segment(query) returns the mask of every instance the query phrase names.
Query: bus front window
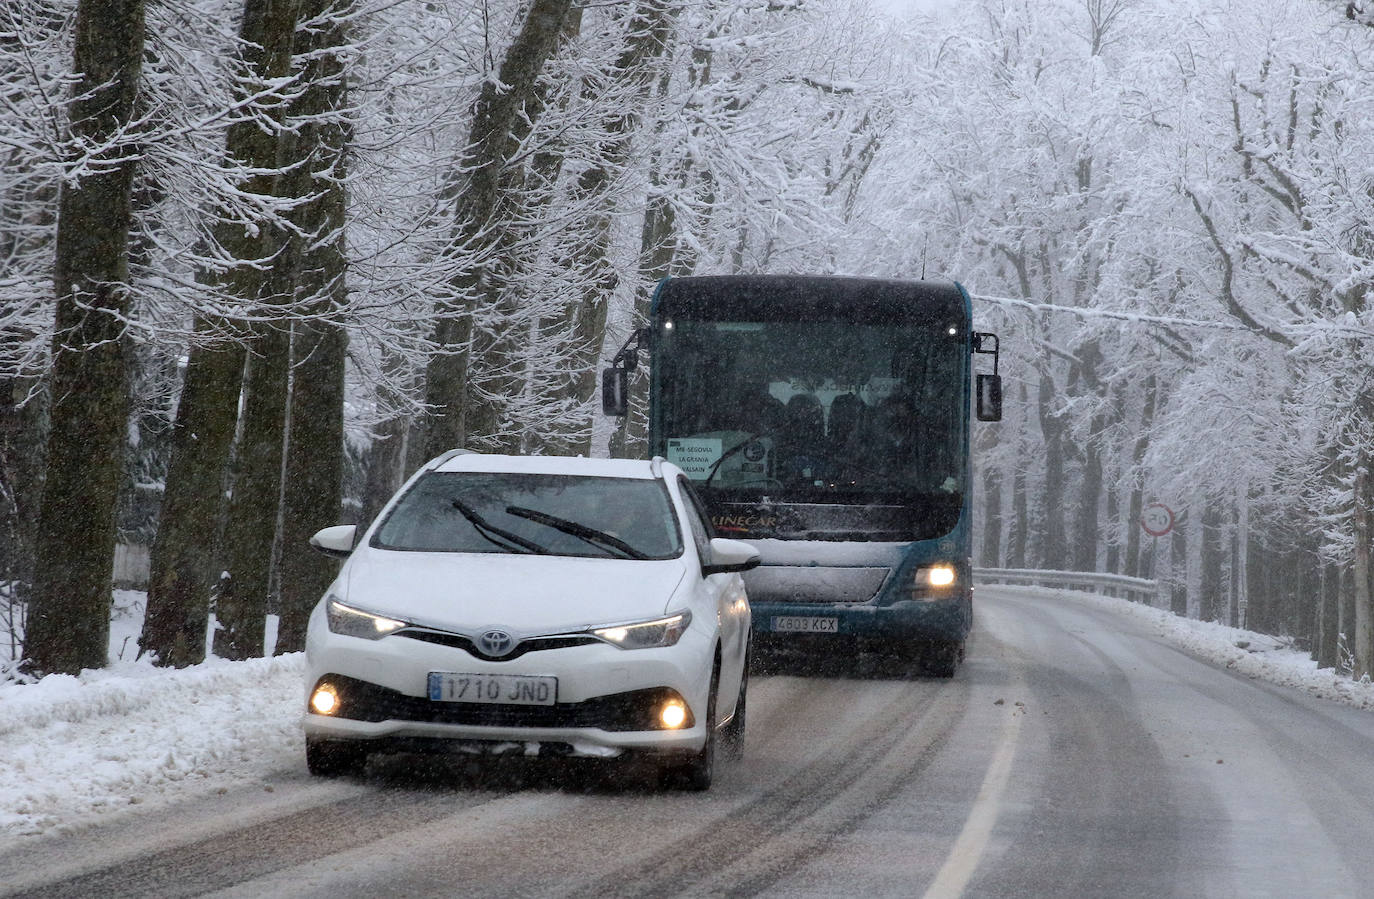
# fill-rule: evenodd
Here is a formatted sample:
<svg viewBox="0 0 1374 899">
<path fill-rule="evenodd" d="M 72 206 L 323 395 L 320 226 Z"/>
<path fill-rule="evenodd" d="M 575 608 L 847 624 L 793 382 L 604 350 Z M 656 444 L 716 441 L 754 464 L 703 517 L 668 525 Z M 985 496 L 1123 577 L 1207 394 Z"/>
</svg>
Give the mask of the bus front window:
<svg viewBox="0 0 1374 899">
<path fill-rule="evenodd" d="M 957 329 L 948 323 L 840 324 L 825 322 L 724 322 L 679 320 L 660 332 L 658 382 L 660 451 L 703 487 L 746 494 L 812 496 L 819 501 L 854 502 L 896 494 L 961 494 L 963 473 L 958 437 L 964 413 L 961 386 L 967 351 Z"/>
</svg>

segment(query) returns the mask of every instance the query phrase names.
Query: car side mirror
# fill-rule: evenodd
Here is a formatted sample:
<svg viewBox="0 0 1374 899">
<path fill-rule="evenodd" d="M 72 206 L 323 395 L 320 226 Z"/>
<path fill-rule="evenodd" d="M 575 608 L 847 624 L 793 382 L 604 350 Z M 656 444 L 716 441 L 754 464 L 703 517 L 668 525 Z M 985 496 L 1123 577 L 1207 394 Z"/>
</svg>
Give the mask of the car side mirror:
<svg viewBox="0 0 1374 899">
<path fill-rule="evenodd" d="M 357 528 L 355 524 L 326 527 L 315 533 L 309 540 L 310 545 L 321 552 L 334 558 L 344 559 L 350 555 L 354 547 L 357 534 Z"/>
<path fill-rule="evenodd" d="M 708 576 L 719 573 L 743 572 L 757 567 L 760 563 L 759 551 L 751 544 L 727 538 L 711 538 L 709 546 L 710 559 L 705 559 L 702 566 L 703 576 Z"/>
<path fill-rule="evenodd" d="M 1000 421 L 1002 417 L 1002 386 L 1000 374 L 978 374 L 976 379 L 977 395 L 977 418 L 981 421 Z"/>
<path fill-rule="evenodd" d="M 628 370 L 621 367 L 613 367 L 603 370 L 602 389 L 602 405 L 604 414 L 613 417 L 622 417 L 626 415 L 628 410 Z"/>
</svg>

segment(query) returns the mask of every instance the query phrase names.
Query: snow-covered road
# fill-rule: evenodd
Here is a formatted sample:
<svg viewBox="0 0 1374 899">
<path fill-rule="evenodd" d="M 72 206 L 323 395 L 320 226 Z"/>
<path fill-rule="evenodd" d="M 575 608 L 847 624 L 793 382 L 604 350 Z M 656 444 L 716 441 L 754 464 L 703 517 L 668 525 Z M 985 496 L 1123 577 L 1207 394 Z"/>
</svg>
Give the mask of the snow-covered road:
<svg viewBox="0 0 1374 899">
<path fill-rule="evenodd" d="M 761 675 L 751 689 L 749 752 L 706 796 L 663 794 L 619 784 L 615 774 L 525 764 L 415 769 L 404 757 L 377 762 L 363 781 L 319 783 L 304 773 L 299 725 L 302 662 L 298 655 L 166 672 L 139 664 L 0 689 L 0 895 L 192 895 L 223 888 L 241 895 L 364 895 L 383 888 L 418 895 L 450 895 L 457 858 L 471 894 L 620 894 L 929 895 L 1092 894 L 1129 895 L 1344 894 L 1374 879 L 1358 838 L 1374 827 L 1374 782 L 1363 763 L 1374 743 L 1374 688 L 1339 678 L 1268 637 L 1192 622 L 1124 602 L 1033 588 L 982 588 L 969 661 L 952 681 L 894 678 L 860 668 L 834 676 Z"/>
</svg>

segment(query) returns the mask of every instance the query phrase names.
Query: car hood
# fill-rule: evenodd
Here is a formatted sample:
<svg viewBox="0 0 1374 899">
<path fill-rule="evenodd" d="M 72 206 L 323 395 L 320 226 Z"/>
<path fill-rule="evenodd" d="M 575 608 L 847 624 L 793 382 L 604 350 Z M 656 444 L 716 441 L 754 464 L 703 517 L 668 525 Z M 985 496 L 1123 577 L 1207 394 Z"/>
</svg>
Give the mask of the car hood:
<svg viewBox="0 0 1374 899">
<path fill-rule="evenodd" d="M 525 634 L 552 633 L 664 614 L 687 569 L 683 558 L 651 561 L 514 554 L 398 552 L 368 549 L 353 554 L 342 579 L 343 601 L 367 610 L 426 625 L 465 632 L 496 626 Z"/>
</svg>

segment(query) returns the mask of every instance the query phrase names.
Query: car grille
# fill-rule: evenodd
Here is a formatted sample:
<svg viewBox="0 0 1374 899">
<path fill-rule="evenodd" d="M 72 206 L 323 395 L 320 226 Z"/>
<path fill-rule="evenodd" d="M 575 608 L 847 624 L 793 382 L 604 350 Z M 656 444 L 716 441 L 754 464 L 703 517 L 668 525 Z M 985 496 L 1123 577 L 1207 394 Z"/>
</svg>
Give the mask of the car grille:
<svg viewBox="0 0 1374 899">
<path fill-rule="evenodd" d="M 394 720 L 428 723 L 502 727 L 542 728 L 597 728 L 609 731 L 662 730 L 658 715 L 664 703 L 675 700 L 685 703 L 678 691 L 668 687 L 649 688 L 602 696 L 574 703 L 559 703 L 548 706 L 442 702 L 407 695 L 379 685 L 340 675 L 326 675 L 319 682 L 333 685 L 340 698 L 339 709 L 331 716 L 370 722 Z M 685 728 L 693 726 L 690 712 Z"/>
<path fill-rule="evenodd" d="M 532 638 L 521 641 L 508 653 L 502 656 L 492 656 L 482 652 L 470 638 L 460 634 L 435 630 L 403 629 L 393 635 L 464 650 L 474 657 L 488 661 L 508 661 L 529 652 L 563 648 L 574 646 L 601 643 L 597 638 L 584 634 L 574 634 Z"/>
</svg>

